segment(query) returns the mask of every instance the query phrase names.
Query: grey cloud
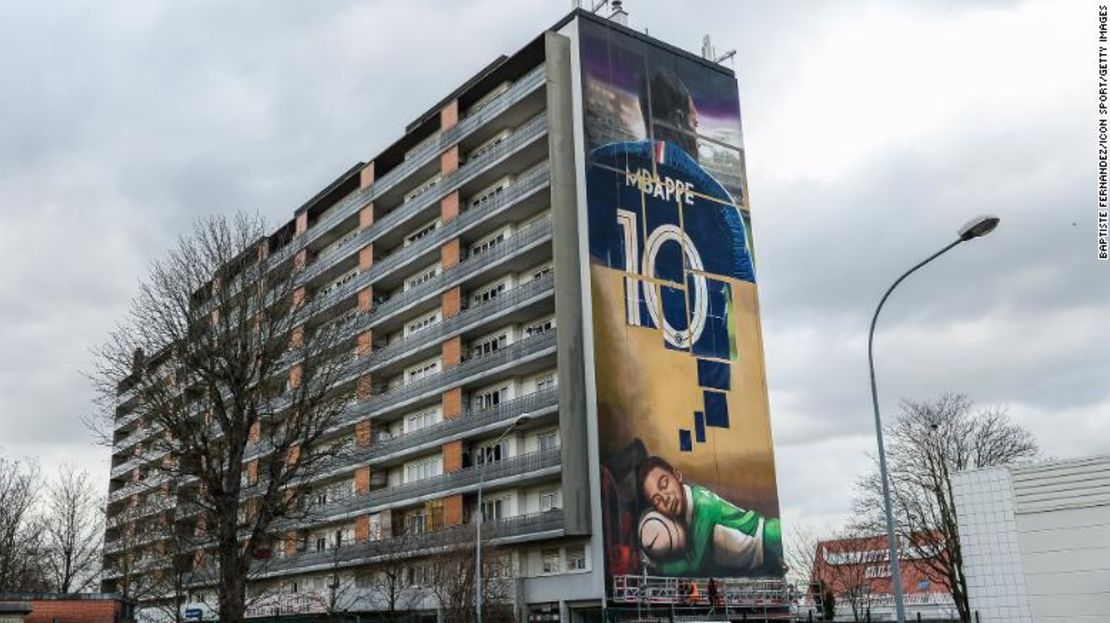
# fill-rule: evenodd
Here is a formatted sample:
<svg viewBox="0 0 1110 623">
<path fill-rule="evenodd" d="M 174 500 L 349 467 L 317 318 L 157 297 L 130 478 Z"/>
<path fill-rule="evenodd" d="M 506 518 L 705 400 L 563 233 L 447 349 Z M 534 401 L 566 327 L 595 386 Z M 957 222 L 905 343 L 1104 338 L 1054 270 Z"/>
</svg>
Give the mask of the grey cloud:
<svg viewBox="0 0 1110 623">
<path fill-rule="evenodd" d="M 922 399 L 947 391 L 966 391 L 985 404 L 1009 404 L 1016 418 L 1034 429 L 1050 454 L 1107 452 L 1108 363 L 1109 268 L 1092 260 L 1090 116 L 1073 90 L 1047 98 L 1013 99 L 997 110 L 973 109 L 939 126 L 906 117 L 911 141 L 891 137 L 852 165 L 806 170 L 775 155 L 833 148 L 782 134 L 782 110 L 806 110 L 793 124 L 841 124 L 794 89 L 818 37 L 849 42 L 869 11 L 955 22 L 968 15 L 1006 15 L 1031 3 L 985 1 L 908 7 L 876 2 L 680 3 L 642 0 L 629 3 L 633 25 L 694 51 L 708 31 L 721 51 L 735 46 L 743 106 L 772 408 L 783 510 L 788 521 L 835 523 L 849 508 L 851 485 L 873 447 L 865 352 L 867 322 L 881 292 L 898 273 L 949 239 L 964 219 L 979 211 L 995 211 L 1005 219 L 997 234 L 959 249 L 907 283 L 884 311 L 878 345 L 884 409 L 893 415 L 899 397 Z M 100 470 L 108 457 L 78 424 L 91 396 L 78 371 L 88 365 L 87 348 L 101 340 L 124 308 L 146 266 L 200 213 L 256 209 L 278 224 L 336 175 L 388 145 L 409 122 L 498 54 L 515 50 L 566 12 L 568 2 L 345 2 L 327 3 L 205 2 L 114 5 L 68 2 L 8 7 L 0 27 L 0 183 L 0 339 L 9 355 L 0 364 L 0 444 L 7 453 L 35 453 L 52 463 L 67 454 Z M 1047 63 L 1024 72 L 1031 86 L 1073 69 Z M 974 95 L 964 83 L 951 83 L 951 99 Z M 879 131 L 864 124 L 848 130 L 864 139 Z M 854 67 L 833 67 L 836 76 L 853 77 Z"/>
</svg>

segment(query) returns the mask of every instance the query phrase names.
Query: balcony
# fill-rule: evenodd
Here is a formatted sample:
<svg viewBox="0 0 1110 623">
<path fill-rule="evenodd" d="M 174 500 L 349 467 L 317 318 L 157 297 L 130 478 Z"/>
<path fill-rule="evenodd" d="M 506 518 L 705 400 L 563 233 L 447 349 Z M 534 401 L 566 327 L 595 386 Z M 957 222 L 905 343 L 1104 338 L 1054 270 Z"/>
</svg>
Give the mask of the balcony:
<svg viewBox="0 0 1110 623">
<path fill-rule="evenodd" d="M 441 134 L 438 141 L 431 141 L 402 163 L 378 179 L 369 187 L 355 191 L 337 203 L 328 217 L 313 224 L 307 232 L 272 256 L 275 265 L 284 262 L 328 230 L 357 212 L 360 208 L 383 194 L 409 175 L 427 164 L 441 152 L 456 143 L 522 100 L 545 83 L 545 70 L 542 65 L 520 79 L 510 88 L 476 114 L 461 120 L 456 126 Z"/>
<path fill-rule="evenodd" d="M 359 403 L 344 415 L 343 421 L 353 422 L 400 407 L 419 397 L 441 393 L 446 390 L 475 380 L 482 375 L 496 369 L 521 363 L 554 352 L 556 344 L 555 329 L 546 333 L 521 340 L 486 356 L 471 358 L 444 370 L 385 392 L 373 395 Z"/>
<path fill-rule="evenodd" d="M 520 126 L 511 137 L 491 151 L 467 163 L 441 183 L 439 191 L 422 194 L 420 198 L 407 203 L 377 221 L 357 238 L 353 248 L 359 248 L 369 243 L 440 200 L 443 195 L 457 189 L 496 163 L 504 160 L 521 148 L 539 139 L 547 130 L 547 119 L 543 114 Z M 312 314 L 320 313 L 365 287 L 390 269 L 372 267 L 352 281 L 323 298 L 316 300 L 312 306 Z M 337 254 L 303 272 L 298 281 L 305 282 L 350 255 Z M 456 234 L 465 226 L 469 226 L 481 220 L 477 215 L 456 226 Z M 434 239 L 440 242 L 451 237 L 446 233 L 439 233 Z M 402 251 L 414 255 L 419 251 L 411 250 L 411 246 Z M 536 178 L 526 176 L 526 182 L 537 182 Z M 543 175 L 537 171 L 532 171 L 537 177 Z M 424 244 L 433 244 L 431 240 Z"/>
<path fill-rule="evenodd" d="M 476 489 L 480 470 L 479 466 L 470 466 L 457 471 L 399 485 L 372 490 L 365 494 L 359 494 L 311 509 L 311 521 L 303 525 L 313 525 L 321 522 L 341 520 L 365 513 L 375 512 L 399 504 L 414 504 L 450 494 L 461 493 Z M 558 473 L 561 462 L 561 453 L 559 447 L 515 456 L 486 464 L 484 478 L 487 485 L 499 479 L 511 477 L 542 476 Z"/>
<path fill-rule="evenodd" d="M 473 522 L 419 534 L 410 534 L 394 539 L 403 539 L 403 550 L 399 551 L 399 543 L 392 539 L 358 542 L 318 552 L 302 552 L 292 556 L 271 558 L 259 571 L 259 577 L 277 576 L 308 571 L 353 566 L 369 563 L 384 556 L 403 557 L 414 557 L 459 544 L 474 544 L 473 536 L 476 529 Z M 494 543 L 504 539 L 518 540 L 529 537 L 540 538 L 549 538 L 561 533 L 564 523 L 563 512 L 558 509 L 546 512 L 516 516 L 483 523 L 483 536 Z"/>
</svg>

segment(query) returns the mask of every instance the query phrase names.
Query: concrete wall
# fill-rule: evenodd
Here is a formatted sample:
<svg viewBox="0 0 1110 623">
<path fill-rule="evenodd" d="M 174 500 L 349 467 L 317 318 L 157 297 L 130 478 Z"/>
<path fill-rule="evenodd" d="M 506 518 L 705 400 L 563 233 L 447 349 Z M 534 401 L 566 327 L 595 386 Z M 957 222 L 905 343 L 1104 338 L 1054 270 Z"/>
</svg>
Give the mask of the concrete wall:
<svg viewBox="0 0 1110 623">
<path fill-rule="evenodd" d="M 979 609 L 982 622 L 1089 623 L 1110 621 L 1110 457 L 1097 457 L 1012 468 L 1000 468 L 956 474 L 954 484 L 972 608 Z"/>
</svg>

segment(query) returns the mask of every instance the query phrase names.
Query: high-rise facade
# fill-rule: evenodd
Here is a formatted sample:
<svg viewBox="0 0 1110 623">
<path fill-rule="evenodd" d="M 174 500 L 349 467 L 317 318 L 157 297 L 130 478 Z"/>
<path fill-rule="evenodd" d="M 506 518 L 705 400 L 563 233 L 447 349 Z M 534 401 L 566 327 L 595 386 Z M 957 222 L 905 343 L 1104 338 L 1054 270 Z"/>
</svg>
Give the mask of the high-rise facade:
<svg viewBox="0 0 1110 623">
<path fill-rule="evenodd" d="M 511 56 L 498 59 L 408 126 L 403 137 L 372 159 L 349 169 L 303 206 L 270 238 L 268 253 L 302 265 L 300 288 L 332 318 L 346 318 L 361 375 L 349 380 L 354 400 L 335 435 L 351 437 L 352 459 L 311 483 L 317 506 L 311 524 L 294 529 L 250 581 L 250 616 L 322 611 L 372 612 L 386 607 L 371 586 L 383 558 L 404 559 L 405 607 L 435 613 L 429 568 L 436 556 L 473 534 L 480 487 L 485 530 L 510 570 L 512 600 L 521 615 L 538 620 L 600 620 L 604 607 L 632 612 L 650 595 L 691 606 L 687 588 L 720 577 L 721 608 L 780 604 L 780 582 L 729 584 L 731 577 L 781 578 L 781 543 L 763 374 L 735 79 L 729 70 L 586 12 L 575 11 Z M 152 573 L 160 563 L 158 533 L 136 540 L 134 526 L 155 517 L 172 520 L 183 490 L 155 476 L 143 443 L 155 432 L 127 409 L 128 393 L 123 393 L 113 449 L 105 562 L 127 555 Z M 216 589 L 199 581 L 189 586 L 190 616 L 209 616 Z M 343 604 L 326 604 L 339 575 Z M 105 590 L 120 590 L 119 572 L 107 572 Z M 615 330 L 610 308 L 619 309 L 625 323 Z"/>
</svg>

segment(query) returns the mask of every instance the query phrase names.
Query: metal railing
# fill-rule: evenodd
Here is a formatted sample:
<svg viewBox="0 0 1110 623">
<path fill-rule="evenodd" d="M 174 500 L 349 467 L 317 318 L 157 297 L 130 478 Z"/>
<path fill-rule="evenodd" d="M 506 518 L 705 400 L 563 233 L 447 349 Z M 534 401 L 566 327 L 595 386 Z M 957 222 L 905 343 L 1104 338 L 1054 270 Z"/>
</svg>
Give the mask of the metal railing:
<svg viewBox="0 0 1110 623">
<path fill-rule="evenodd" d="M 455 219 L 441 226 L 425 237 L 377 261 L 357 278 L 360 283 L 367 282 L 371 284 L 385 274 L 395 270 L 409 261 L 435 248 L 443 242 L 459 235 L 474 225 L 512 205 L 519 199 L 529 196 L 548 182 L 548 170 L 545 165 L 528 171 L 514 180 L 508 189 L 502 196 L 486 205 L 462 213 Z M 353 241 L 352 249 L 362 248 L 399 224 L 402 219 L 410 217 L 427 205 L 412 205 L 406 204 L 359 233 Z M 299 277 L 300 281 L 305 282 L 350 257 L 353 253 L 337 253 L 308 266 Z"/>
<path fill-rule="evenodd" d="M 422 396 L 439 393 L 465 382 L 471 378 L 499 367 L 513 364 L 555 348 L 556 344 L 555 329 L 540 335 L 526 338 L 485 356 L 467 359 L 456 365 L 418 380 L 381 393 L 372 395 L 366 400 L 359 403 L 344 415 L 343 420 L 352 422 L 375 415 L 397 407 L 412 399 Z"/>
<path fill-rule="evenodd" d="M 465 523 L 419 534 L 411 533 L 401 536 L 372 541 L 358 542 L 322 551 L 300 552 L 295 555 L 272 558 L 259 572 L 263 576 L 312 567 L 325 566 L 347 566 L 386 555 L 408 558 L 425 554 L 431 550 L 462 544 L 473 543 L 474 523 Z M 564 517 L 561 508 L 545 512 L 522 515 L 483 522 L 483 536 L 493 542 L 502 539 L 544 534 L 563 529 Z"/>
<path fill-rule="evenodd" d="M 479 476 L 479 466 L 475 465 L 452 472 L 395 486 L 373 489 L 364 494 L 358 494 L 313 508 L 310 512 L 311 521 L 309 525 L 331 520 L 337 517 L 363 511 L 369 512 L 402 502 L 415 502 L 421 498 L 438 495 L 450 490 L 476 486 Z M 562 463 L 559 447 L 518 455 L 486 464 L 484 478 L 487 483 L 509 476 L 522 476 L 545 469 L 557 467 Z"/>
<path fill-rule="evenodd" d="M 444 193 L 430 193 L 428 198 L 415 201 L 412 206 L 404 205 L 396 210 L 391 215 L 404 210 L 405 214 L 396 219 L 398 223 L 404 218 L 437 201 L 450 188 L 457 188 L 496 162 L 505 158 L 522 146 L 532 143 L 547 132 L 547 118 L 542 114 L 521 125 L 512 136 L 496 148 L 465 165 L 454 173 L 440 186 L 444 187 Z M 320 313 L 345 299 L 356 291 L 372 284 L 373 279 L 381 275 L 371 268 L 337 290 L 329 292 L 326 297 L 315 301 L 313 307 L 313 313 Z M 396 225 L 383 218 L 384 224 L 380 222 L 376 228 L 372 226 L 377 235 Z M 375 238 L 375 234 L 369 234 L 367 242 Z"/>
<path fill-rule="evenodd" d="M 519 230 L 498 247 L 481 255 L 468 258 L 425 283 L 380 303 L 351 323 L 346 337 L 350 337 L 375 325 L 383 319 L 400 312 L 406 308 L 452 287 L 463 280 L 485 270 L 491 270 L 504 261 L 548 239 L 552 235 L 551 218 L 547 217 Z M 134 432 L 115 446 L 116 451 L 124 450 L 156 433 L 157 427 L 149 426 Z M 346 382 L 364 373 L 368 358 L 353 358 L 346 372 L 341 374 L 339 383 Z M 460 325 L 474 319 L 478 312 L 467 310 L 459 313 L 460 320 L 450 320 Z M 289 407 L 291 403 L 287 398 L 275 402 L 275 411 L 280 411 Z M 522 291 L 521 297 L 529 296 Z"/>
<path fill-rule="evenodd" d="M 391 189 L 395 185 L 413 172 L 427 164 L 430 159 L 517 103 L 545 83 L 545 68 L 541 65 L 522 78 L 478 113 L 462 119 L 456 126 L 441 134 L 438 141 L 431 141 L 418 152 L 365 188 L 354 191 L 339 201 L 326 218 L 315 223 L 302 235 L 271 256 L 275 264 L 280 264 L 312 242 L 335 224 L 351 216 L 355 211 Z"/>
<path fill-rule="evenodd" d="M 394 436 L 374 439 L 367 448 L 360 448 L 346 456 L 340 457 L 333 466 L 322 466 L 321 472 L 368 464 L 372 465 L 401 455 L 421 452 L 432 446 L 440 444 L 451 438 L 472 432 L 476 433 L 487 427 L 508 422 L 526 413 L 538 415 L 557 406 L 557 393 L 555 389 L 546 389 L 506 401 L 496 406 L 483 409 L 469 408 L 458 418 L 444 420 L 419 430 Z"/>
</svg>

